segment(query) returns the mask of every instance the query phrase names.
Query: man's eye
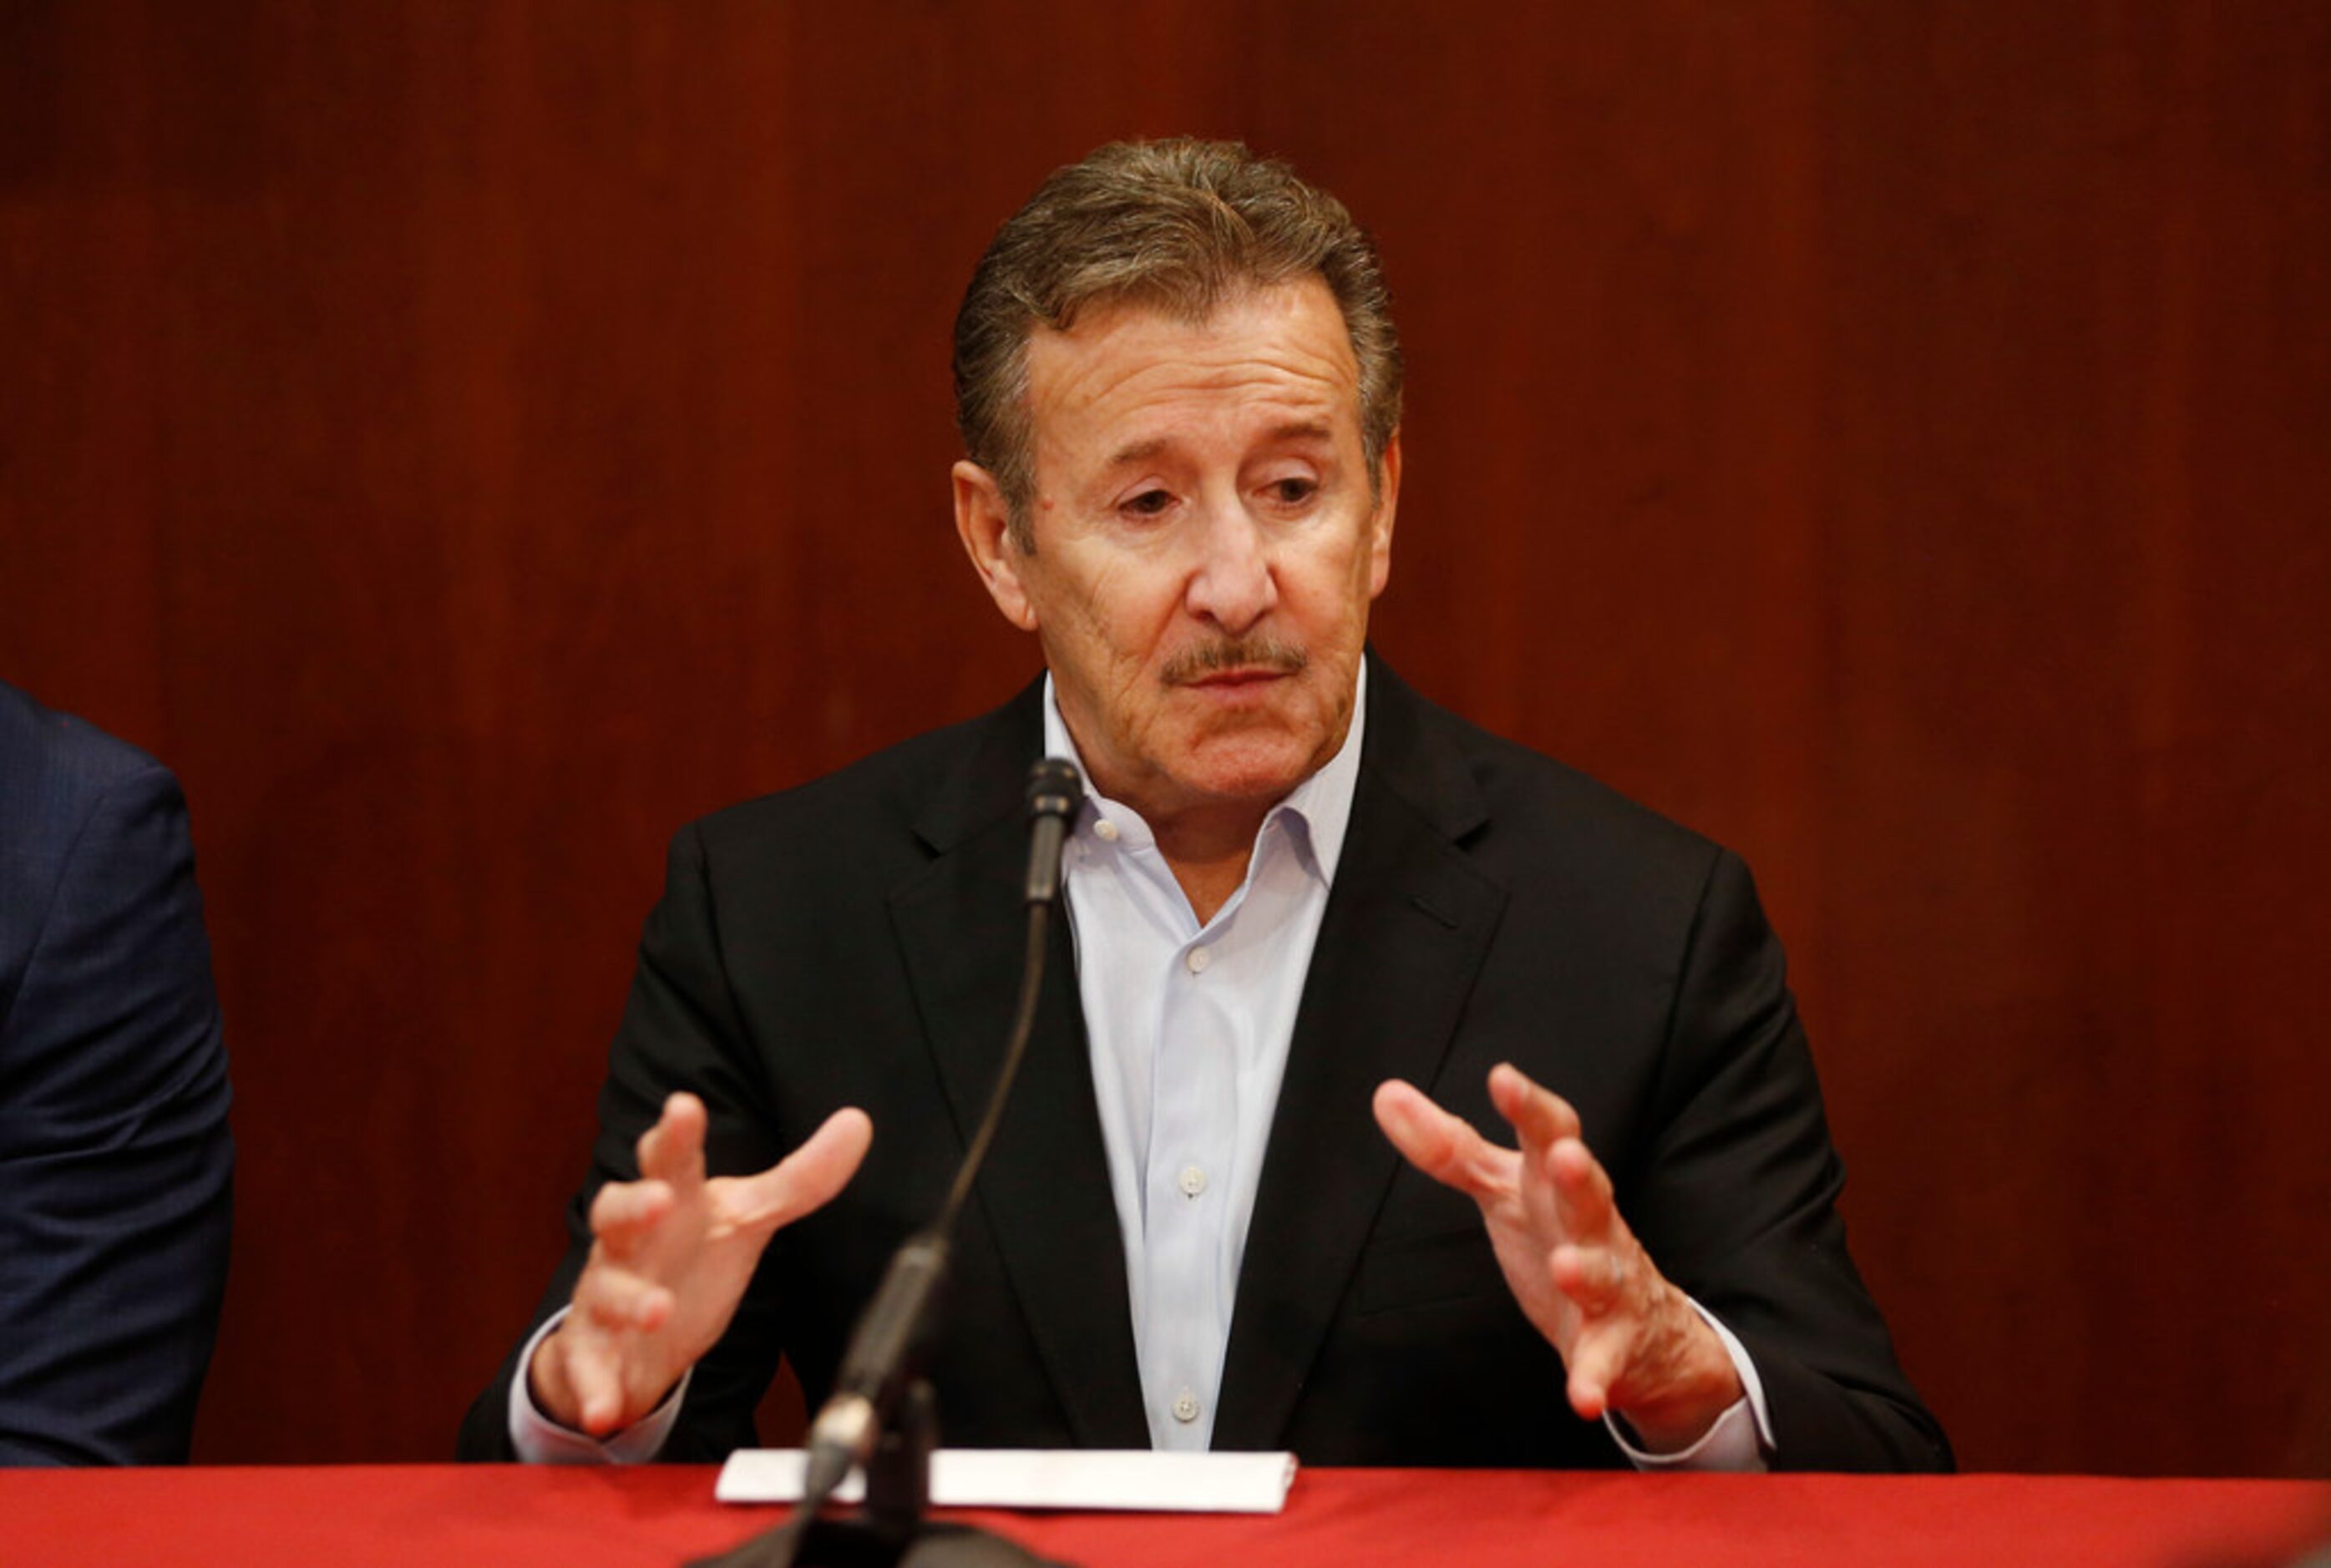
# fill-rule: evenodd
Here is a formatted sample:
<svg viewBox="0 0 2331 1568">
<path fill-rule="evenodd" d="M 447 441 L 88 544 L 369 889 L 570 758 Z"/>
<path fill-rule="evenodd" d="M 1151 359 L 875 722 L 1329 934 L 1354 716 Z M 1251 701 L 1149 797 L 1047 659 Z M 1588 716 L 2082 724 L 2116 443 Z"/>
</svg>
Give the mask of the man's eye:
<svg viewBox="0 0 2331 1568">
<path fill-rule="evenodd" d="M 1173 504 L 1170 493 L 1161 489 L 1152 489 L 1139 494 L 1122 503 L 1121 509 L 1131 515 L 1142 517 L 1156 517 L 1165 512 Z"/>
<path fill-rule="evenodd" d="M 1289 478 L 1274 481 L 1266 488 L 1271 499 L 1282 505 L 1299 505 L 1309 499 L 1318 489 L 1318 481 L 1306 478 Z"/>
</svg>

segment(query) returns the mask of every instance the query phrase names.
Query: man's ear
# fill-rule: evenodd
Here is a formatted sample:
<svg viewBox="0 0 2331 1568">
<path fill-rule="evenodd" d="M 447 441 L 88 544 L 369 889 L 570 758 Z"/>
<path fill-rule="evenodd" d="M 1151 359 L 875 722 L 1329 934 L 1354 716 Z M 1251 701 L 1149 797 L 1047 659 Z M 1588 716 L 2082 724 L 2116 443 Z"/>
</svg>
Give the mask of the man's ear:
<svg viewBox="0 0 2331 1568">
<path fill-rule="evenodd" d="M 1024 555 L 1010 535 L 1010 511 L 997 480 L 987 470 L 967 461 L 958 461 L 951 470 L 956 523 L 960 538 L 978 575 L 1000 612 L 1015 626 L 1030 632 L 1038 629 L 1037 614 L 1019 573 Z"/>
<path fill-rule="evenodd" d="M 1380 461 L 1380 472 L 1372 519 L 1370 598 L 1380 595 L 1388 583 L 1391 548 L 1403 464 L 1400 432 L 1396 428 L 1389 436 Z"/>
</svg>

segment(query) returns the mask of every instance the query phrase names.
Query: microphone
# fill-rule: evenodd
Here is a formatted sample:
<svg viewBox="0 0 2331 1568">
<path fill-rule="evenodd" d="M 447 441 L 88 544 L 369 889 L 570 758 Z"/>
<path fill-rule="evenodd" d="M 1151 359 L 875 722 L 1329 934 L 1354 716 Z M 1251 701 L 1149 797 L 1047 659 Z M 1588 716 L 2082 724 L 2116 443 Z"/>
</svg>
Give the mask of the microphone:
<svg viewBox="0 0 2331 1568">
<path fill-rule="evenodd" d="M 1080 804 L 1081 777 L 1075 765 L 1061 757 L 1041 758 L 1032 769 L 1027 786 L 1027 804 L 1032 821 L 1025 898 L 1028 904 L 1050 906 L 1057 900 L 1065 837 Z"/>
<path fill-rule="evenodd" d="M 1082 781 L 1076 765 L 1064 759 L 1046 756 L 1033 765 L 1026 789 L 1032 836 L 1023 892 L 1029 925 L 1019 1001 L 992 1096 L 937 1219 L 901 1245 L 854 1329 L 832 1391 L 810 1430 L 800 1515 L 813 1514 L 853 1469 L 868 1463 L 899 1399 L 925 1320 L 947 1272 L 952 1230 L 993 1140 L 1032 1031 L 1044 960 L 1048 917 L 1059 897 L 1064 839 L 1081 803 Z"/>
<path fill-rule="evenodd" d="M 910 1237 L 894 1255 L 879 1288 L 856 1325 L 834 1387 L 810 1430 L 802 1508 L 813 1511 L 857 1468 L 871 1460 L 888 1414 L 894 1409 L 920 1326 L 946 1271 L 949 1241 L 937 1227 Z"/>
</svg>

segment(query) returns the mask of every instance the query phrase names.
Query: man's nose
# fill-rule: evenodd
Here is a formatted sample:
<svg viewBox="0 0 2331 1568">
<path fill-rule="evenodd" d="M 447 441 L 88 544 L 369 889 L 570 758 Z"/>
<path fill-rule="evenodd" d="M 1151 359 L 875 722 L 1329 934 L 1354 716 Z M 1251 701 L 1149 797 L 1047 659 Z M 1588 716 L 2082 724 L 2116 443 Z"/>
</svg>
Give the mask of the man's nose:
<svg viewBox="0 0 2331 1568">
<path fill-rule="evenodd" d="M 1194 615 L 1213 622 L 1233 636 L 1249 631 L 1276 605 L 1277 589 L 1270 541 L 1253 518 L 1240 505 L 1223 503 L 1209 507 L 1198 541 L 1199 556 L 1193 569 L 1186 594 L 1187 607 Z"/>
</svg>

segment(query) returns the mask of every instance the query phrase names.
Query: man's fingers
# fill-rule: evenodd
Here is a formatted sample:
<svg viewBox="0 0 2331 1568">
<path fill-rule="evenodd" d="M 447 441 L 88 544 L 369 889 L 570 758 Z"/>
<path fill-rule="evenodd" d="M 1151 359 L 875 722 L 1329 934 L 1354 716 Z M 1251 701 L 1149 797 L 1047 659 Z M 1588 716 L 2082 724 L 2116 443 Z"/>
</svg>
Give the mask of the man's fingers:
<svg viewBox="0 0 2331 1568">
<path fill-rule="evenodd" d="M 674 1303 L 670 1290 L 643 1277 L 604 1260 L 588 1269 L 578 1282 L 573 1309 L 584 1315 L 593 1326 L 613 1333 L 632 1330 L 652 1333 L 669 1320 Z"/>
<path fill-rule="evenodd" d="M 1501 1063 L 1491 1070 L 1488 1083 L 1494 1106 L 1521 1137 L 1526 1148 L 1542 1150 L 1565 1138 L 1579 1138 L 1582 1125 L 1576 1112 L 1564 1098 L 1539 1086 L 1509 1063 Z"/>
<path fill-rule="evenodd" d="M 1469 1123 L 1441 1108 L 1414 1087 L 1396 1079 L 1379 1085 L 1372 1105 L 1379 1126 L 1398 1152 L 1421 1172 L 1479 1200 L 1495 1196 L 1511 1186 L 1515 1154 L 1489 1144 Z"/>
<path fill-rule="evenodd" d="M 611 1257 L 629 1258 L 647 1231 L 670 1212 L 675 1198 L 671 1187 L 664 1182 L 652 1180 L 631 1183 L 611 1183 L 602 1187 L 593 1201 L 588 1220 L 595 1236 Z"/>
<path fill-rule="evenodd" d="M 1631 1336 L 1622 1331 L 1582 1335 L 1575 1344 L 1568 1360 L 1567 1396 L 1574 1410 L 1584 1420 L 1600 1420 L 1609 1408 L 1610 1392 L 1623 1373 L 1631 1349 Z"/>
<path fill-rule="evenodd" d="M 1565 1234 L 1597 1241 L 1609 1233 L 1615 1216 L 1612 1184 L 1607 1174 L 1584 1143 L 1572 1136 L 1559 1140 L 1547 1152 L 1545 1164 L 1555 1191 L 1557 1212 Z"/>
<path fill-rule="evenodd" d="M 871 1121 L 862 1110 L 849 1107 L 833 1113 L 808 1140 L 778 1164 L 756 1175 L 744 1179 L 739 1211 L 747 1224 L 778 1229 L 822 1207 L 839 1193 L 855 1173 L 871 1143 Z"/>
<path fill-rule="evenodd" d="M 666 1099 L 660 1119 L 638 1142 L 637 1154 L 642 1176 L 671 1183 L 683 1191 L 703 1182 L 705 1172 L 703 1147 L 708 1117 L 702 1102 L 692 1094 L 676 1091 Z"/>
<path fill-rule="evenodd" d="M 1605 1315 L 1622 1303 L 1628 1282 L 1628 1261 L 1613 1249 L 1565 1244 L 1556 1249 L 1549 1262 L 1556 1287 L 1578 1307 L 1584 1318 L 1591 1320 Z"/>
<path fill-rule="evenodd" d="M 564 1373 L 574 1397 L 583 1430 L 595 1436 L 604 1436 L 614 1430 L 622 1419 L 623 1400 L 621 1375 L 613 1354 L 580 1336 L 572 1336 L 564 1354 Z"/>
</svg>

